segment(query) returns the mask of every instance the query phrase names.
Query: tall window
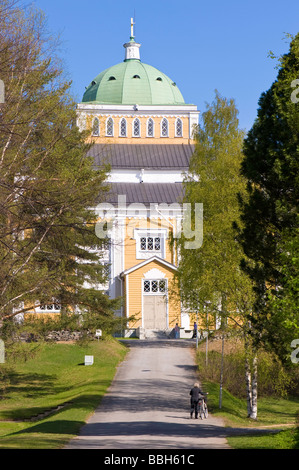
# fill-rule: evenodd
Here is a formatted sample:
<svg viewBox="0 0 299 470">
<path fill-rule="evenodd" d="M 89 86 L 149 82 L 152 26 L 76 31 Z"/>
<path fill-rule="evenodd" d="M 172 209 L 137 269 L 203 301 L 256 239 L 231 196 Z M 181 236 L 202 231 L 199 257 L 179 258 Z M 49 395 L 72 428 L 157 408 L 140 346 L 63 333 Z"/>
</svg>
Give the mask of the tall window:
<svg viewBox="0 0 299 470">
<path fill-rule="evenodd" d="M 161 136 L 164 137 L 168 137 L 168 120 L 166 118 L 162 118 L 164 119 L 161 122 Z"/>
<path fill-rule="evenodd" d="M 152 118 L 150 118 L 149 120 L 148 118 L 147 125 L 147 136 L 150 137 L 154 137 L 154 122 Z"/>
<path fill-rule="evenodd" d="M 106 136 L 113 136 L 114 134 L 114 125 L 113 120 L 111 117 L 107 119 L 106 124 Z"/>
<path fill-rule="evenodd" d="M 95 136 L 99 136 L 100 134 L 100 123 L 98 118 L 96 118 L 98 117 L 94 118 L 92 128 L 92 135 Z"/>
<path fill-rule="evenodd" d="M 127 123 L 125 118 L 122 118 L 120 122 L 120 136 L 122 137 L 126 137 L 127 135 Z"/>
<path fill-rule="evenodd" d="M 136 119 L 133 122 L 133 136 L 136 137 L 140 137 L 140 122 L 138 118 L 134 118 Z"/>
<path fill-rule="evenodd" d="M 176 130 L 175 128 L 176 132 L 176 136 L 178 137 L 182 137 L 183 135 L 183 130 L 182 121 L 179 117 L 176 121 Z"/>
</svg>

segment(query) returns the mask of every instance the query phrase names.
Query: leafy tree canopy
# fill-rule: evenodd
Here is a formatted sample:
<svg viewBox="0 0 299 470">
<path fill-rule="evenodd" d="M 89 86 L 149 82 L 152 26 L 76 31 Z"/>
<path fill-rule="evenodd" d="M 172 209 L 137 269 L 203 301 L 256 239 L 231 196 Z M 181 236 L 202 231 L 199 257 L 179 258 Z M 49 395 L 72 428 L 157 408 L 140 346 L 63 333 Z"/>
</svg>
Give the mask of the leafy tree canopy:
<svg viewBox="0 0 299 470">
<path fill-rule="evenodd" d="M 258 312 L 257 323 L 262 339 L 284 358 L 290 355 L 290 343 L 299 332 L 298 299 L 298 230 L 299 136 L 299 101 L 298 97 L 299 77 L 299 33 L 291 40 L 289 52 L 281 57 L 277 79 L 268 90 L 261 95 L 256 119 L 244 142 L 244 159 L 242 163 L 242 174 L 247 180 L 247 200 L 242 199 L 242 220 L 244 224 L 240 237 L 245 254 L 250 260 L 242 265 L 250 275 L 254 282 L 257 295 L 256 307 Z"/>
<path fill-rule="evenodd" d="M 4 0 L 0 6 L 0 77 L 5 85 L 5 101 L 0 107 L 0 319 L 12 318 L 17 312 L 26 312 L 35 306 L 36 301 L 50 303 L 55 299 L 61 304 L 63 312 L 73 312 L 79 308 L 82 313 L 98 317 L 98 328 L 104 322 L 112 323 L 115 301 L 110 301 L 103 291 L 95 289 L 93 285 L 105 283 L 106 277 L 99 255 L 89 248 L 96 244 L 101 248 L 107 248 L 104 241 L 97 238 L 94 231 L 95 215 L 93 209 L 105 196 L 105 181 L 107 168 L 93 168 L 93 162 L 85 156 L 90 146 L 86 144 L 87 134 L 79 132 L 76 122 L 76 105 L 70 94 L 70 83 L 66 80 L 59 60 L 56 55 L 57 43 L 47 32 L 44 14 L 32 7 L 20 7 L 19 2 Z"/>
</svg>

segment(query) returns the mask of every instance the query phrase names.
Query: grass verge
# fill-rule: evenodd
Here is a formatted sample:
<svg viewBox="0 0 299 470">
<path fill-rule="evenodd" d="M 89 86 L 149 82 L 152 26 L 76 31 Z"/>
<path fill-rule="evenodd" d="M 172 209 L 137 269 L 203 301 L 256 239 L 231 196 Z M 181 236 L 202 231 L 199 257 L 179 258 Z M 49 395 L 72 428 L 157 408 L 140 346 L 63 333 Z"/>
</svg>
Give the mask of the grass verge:
<svg viewBox="0 0 299 470">
<path fill-rule="evenodd" d="M 227 427 L 232 429 L 232 435 L 228 438 L 228 442 L 231 447 L 235 449 L 299 449 L 299 433 L 298 422 L 299 398 L 290 398 L 286 399 L 270 397 L 258 399 L 258 421 L 249 420 L 247 417 L 246 401 L 235 397 L 230 393 L 224 389 L 222 397 L 222 407 L 220 411 L 219 406 L 219 385 L 212 382 L 204 382 L 203 387 L 209 393 L 208 398 L 208 406 L 213 415 L 222 417 Z M 260 431 L 252 433 L 253 429 Z"/>
<path fill-rule="evenodd" d="M 99 404 L 115 374 L 117 365 L 124 359 L 127 350 L 125 346 L 112 339 L 108 339 L 90 343 L 84 347 L 77 344 L 39 344 L 33 356 L 23 362 L 18 361 L 1 364 L 1 370 L 3 381 L 0 403 L 0 449 L 51 449 L 60 448 L 73 437 L 78 434 L 80 428 Z M 94 362 L 93 366 L 84 366 L 84 355 L 94 355 Z M 42 418 L 41 413 L 46 413 L 46 418 Z"/>
</svg>

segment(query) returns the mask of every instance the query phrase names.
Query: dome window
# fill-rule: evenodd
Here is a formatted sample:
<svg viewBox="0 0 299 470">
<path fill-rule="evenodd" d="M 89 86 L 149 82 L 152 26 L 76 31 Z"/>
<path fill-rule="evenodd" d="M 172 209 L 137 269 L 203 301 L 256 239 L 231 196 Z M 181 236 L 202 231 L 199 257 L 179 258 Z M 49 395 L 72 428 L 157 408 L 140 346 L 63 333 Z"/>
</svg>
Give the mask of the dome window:
<svg viewBox="0 0 299 470">
<path fill-rule="evenodd" d="M 139 75 L 135 75 L 134 74 L 133 79 L 140 79 L 140 76 Z"/>
<path fill-rule="evenodd" d="M 108 80 L 109 81 L 113 81 L 117 79 L 113 76 L 110 76 Z"/>
<path fill-rule="evenodd" d="M 93 81 L 91 83 L 92 86 L 96 85 L 96 83 L 97 82 Z"/>
<path fill-rule="evenodd" d="M 174 82 L 172 82 L 172 86 L 174 86 L 175 88 L 176 84 L 175 82 Z"/>
<path fill-rule="evenodd" d="M 161 77 L 157 77 L 156 81 L 158 81 L 162 82 L 163 81 Z"/>
</svg>

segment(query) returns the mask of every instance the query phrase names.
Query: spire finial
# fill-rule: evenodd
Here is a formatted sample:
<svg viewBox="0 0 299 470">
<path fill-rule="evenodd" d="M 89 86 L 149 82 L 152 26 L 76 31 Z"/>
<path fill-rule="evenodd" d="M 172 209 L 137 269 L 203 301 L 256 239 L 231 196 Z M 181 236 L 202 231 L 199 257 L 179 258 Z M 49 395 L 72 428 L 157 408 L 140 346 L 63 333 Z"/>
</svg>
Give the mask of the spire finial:
<svg viewBox="0 0 299 470">
<path fill-rule="evenodd" d="M 135 19 L 131 18 L 131 39 L 134 39 L 134 26 L 135 22 L 134 24 L 134 20 Z"/>
<path fill-rule="evenodd" d="M 140 51 L 139 53 L 140 44 L 139 44 L 135 42 L 134 31 L 134 27 L 135 21 L 134 23 L 134 18 L 131 18 L 131 35 L 130 40 L 129 42 L 124 44 L 124 46 L 126 50 L 125 57 L 125 61 L 134 59 L 135 60 L 139 60 L 140 62 Z"/>
</svg>

